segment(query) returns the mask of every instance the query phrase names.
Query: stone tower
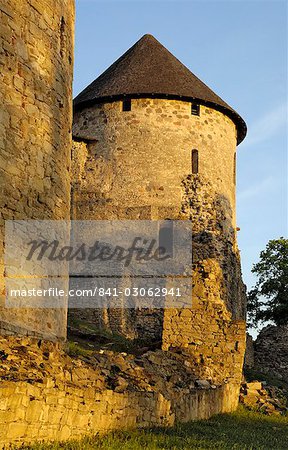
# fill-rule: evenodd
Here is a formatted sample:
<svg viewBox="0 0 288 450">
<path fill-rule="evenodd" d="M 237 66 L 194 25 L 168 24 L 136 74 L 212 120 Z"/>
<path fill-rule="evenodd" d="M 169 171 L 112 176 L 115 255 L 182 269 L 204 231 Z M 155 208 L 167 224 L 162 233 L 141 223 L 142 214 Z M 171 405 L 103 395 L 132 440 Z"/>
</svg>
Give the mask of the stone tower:
<svg viewBox="0 0 288 450">
<path fill-rule="evenodd" d="M 133 320 L 113 329 L 113 323 L 106 316 L 106 326 L 116 332 L 145 334 L 154 327 L 155 339 L 161 337 L 163 350 L 185 349 L 192 357 L 199 374 L 215 380 L 239 382 L 245 345 L 245 291 L 243 286 L 236 240 L 235 201 L 236 173 L 236 146 L 244 139 L 246 132 L 245 122 L 236 112 L 192 73 L 151 35 L 145 35 L 81 93 L 75 99 L 73 133 L 74 139 L 72 197 L 72 219 L 159 219 L 192 220 L 193 236 L 193 285 L 191 309 L 168 309 L 162 312 L 162 317 L 152 314 L 146 324 L 142 316 Z M 80 317 L 85 318 L 85 311 L 80 311 Z"/>
<path fill-rule="evenodd" d="M 5 220 L 13 219 L 28 220 L 26 219 L 48 220 L 69 219 L 70 207 L 70 178 L 69 174 L 71 146 L 72 101 L 73 44 L 74 39 L 74 0 L 0 0 L 1 29 L 1 41 L 0 62 L 1 66 L 0 145 L 1 196 L 0 201 L 1 226 L 0 243 L 1 289 L 0 332 L 6 334 L 26 334 L 49 338 L 66 338 L 66 309 L 29 309 L 6 308 L 5 303 L 5 284 L 3 274 L 3 240 Z"/>
</svg>

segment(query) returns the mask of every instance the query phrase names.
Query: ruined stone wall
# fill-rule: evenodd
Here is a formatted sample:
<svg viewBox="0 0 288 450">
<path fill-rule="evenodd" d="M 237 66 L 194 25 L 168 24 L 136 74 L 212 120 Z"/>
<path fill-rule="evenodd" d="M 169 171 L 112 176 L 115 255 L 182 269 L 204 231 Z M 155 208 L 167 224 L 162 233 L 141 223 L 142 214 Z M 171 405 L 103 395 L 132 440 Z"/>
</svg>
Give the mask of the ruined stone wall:
<svg viewBox="0 0 288 450">
<path fill-rule="evenodd" d="M 198 198 L 198 189 L 187 193 L 184 186 L 192 170 L 192 150 L 197 149 L 199 153 L 199 174 L 211 183 L 212 190 L 205 192 L 206 197 L 198 200 L 199 206 L 204 201 L 206 206 L 201 208 L 201 215 L 196 210 L 197 220 L 206 221 L 206 215 L 215 214 L 209 196 L 217 197 L 221 205 L 223 233 L 230 234 L 230 240 L 235 246 L 235 173 L 236 129 L 234 123 L 220 112 L 204 106 L 200 106 L 200 116 L 191 115 L 191 103 L 175 100 L 147 99 L 132 99 L 132 111 L 122 112 L 122 101 L 88 107 L 74 115 L 73 135 L 77 141 L 73 145 L 72 218 L 77 219 L 181 219 L 183 215 L 183 200 L 192 195 Z M 156 322 L 152 320 L 144 320 L 145 314 L 137 314 L 127 311 L 121 327 L 114 320 L 109 311 L 102 315 L 96 312 L 96 321 L 112 331 L 117 331 L 129 337 L 146 336 L 155 340 L 161 339 L 163 324 L 163 311 L 152 314 L 149 310 L 150 319 L 157 317 Z M 91 318 L 91 312 L 74 312 L 70 315 L 85 318 Z M 237 297 L 233 301 L 233 307 L 237 309 Z"/>
<path fill-rule="evenodd" d="M 0 448 L 4 448 L 11 443 L 16 444 L 49 441 L 64 441 L 68 439 L 79 439 L 87 435 L 134 428 L 145 428 L 171 426 L 177 422 L 186 422 L 192 420 L 207 419 L 214 414 L 232 412 L 236 408 L 234 391 L 231 386 L 225 385 L 219 388 L 206 390 L 198 390 L 189 394 L 180 392 L 176 394 L 174 403 L 164 398 L 161 393 L 128 392 L 124 393 L 118 393 L 108 390 L 101 392 L 94 388 L 86 388 L 80 389 L 66 383 L 62 386 L 53 387 L 53 382 L 49 387 L 50 379 L 45 386 L 32 385 L 27 382 L 2 382 L 0 389 Z"/>
<path fill-rule="evenodd" d="M 235 244 L 235 230 L 233 225 L 232 212 L 228 199 L 216 191 L 211 181 L 205 175 L 194 175 L 188 177 L 183 184 L 183 197 L 181 219 L 192 219 L 192 228 L 193 242 L 192 251 L 193 255 L 192 274 L 192 308 L 182 310 L 169 308 L 164 311 L 163 340 L 163 349 L 184 348 L 190 353 L 195 365 L 199 368 L 199 376 L 203 376 L 215 382 L 233 382 L 240 383 L 245 349 L 245 307 L 246 303 L 245 288 L 242 281 L 239 257 Z"/>
<path fill-rule="evenodd" d="M 14 444 L 28 443 L 38 441 L 77 439 L 85 435 L 119 429 L 165 426 L 170 426 L 178 422 L 208 418 L 214 414 L 236 410 L 238 400 L 238 386 L 224 384 L 215 386 L 204 380 L 194 382 L 193 370 L 186 355 L 172 355 L 149 352 L 141 358 L 133 359 L 132 355 L 115 354 L 109 352 L 102 354 L 96 352 L 91 358 L 71 359 L 58 347 L 52 344 L 29 339 L 0 339 L 1 358 L 0 379 L 0 448 Z"/>
<path fill-rule="evenodd" d="M 1 94 L 0 115 L 1 119 L 0 132 L 0 169 L 1 173 L 0 202 L 0 259 L 2 306 L 0 312 L 0 333 L 31 333 L 49 337 L 66 336 L 66 311 L 60 310 L 4 309 L 5 288 L 3 274 L 3 247 L 4 221 L 10 219 L 68 219 L 70 210 L 70 184 L 69 173 L 71 146 L 72 97 L 73 46 L 74 34 L 74 0 L 2 0 L 0 4 L 1 28 L 0 73 L 1 81 L 0 86 Z"/>
<path fill-rule="evenodd" d="M 256 341 L 254 343 L 254 368 L 262 372 L 276 377 L 283 380 L 284 382 L 288 383 L 288 325 L 276 326 L 271 325 L 262 329 L 257 337 Z"/>
<path fill-rule="evenodd" d="M 244 367 L 247 368 L 253 368 L 254 366 L 255 361 L 254 348 L 254 344 L 253 337 L 248 333 L 246 333 L 246 346 L 244 362 Z"/>
</svg>

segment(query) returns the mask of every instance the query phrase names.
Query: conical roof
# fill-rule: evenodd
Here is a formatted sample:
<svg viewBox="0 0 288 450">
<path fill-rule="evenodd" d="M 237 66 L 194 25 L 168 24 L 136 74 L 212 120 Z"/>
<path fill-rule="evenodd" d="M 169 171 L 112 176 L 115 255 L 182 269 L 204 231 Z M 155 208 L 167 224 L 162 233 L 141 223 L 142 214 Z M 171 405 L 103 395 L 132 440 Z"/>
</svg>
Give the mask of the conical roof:
<svg viewBox="0 0 288 450">
<path fill-rule="evenodd" d="M 94 81 L 77 96 L 74 101 L 74 108 L 78 110 L 90 104 L 126 97 L 139 97 L 172 98 L 186 100 L 196 100 L 200 103 L 214 108 L 229 116 L 236 123 L 239 144 L 246 136 L 246 125 L 244 121 L 236 112 L 197 77 L 161 44 L 152 35 L 146 34 Z"/>
</svg>

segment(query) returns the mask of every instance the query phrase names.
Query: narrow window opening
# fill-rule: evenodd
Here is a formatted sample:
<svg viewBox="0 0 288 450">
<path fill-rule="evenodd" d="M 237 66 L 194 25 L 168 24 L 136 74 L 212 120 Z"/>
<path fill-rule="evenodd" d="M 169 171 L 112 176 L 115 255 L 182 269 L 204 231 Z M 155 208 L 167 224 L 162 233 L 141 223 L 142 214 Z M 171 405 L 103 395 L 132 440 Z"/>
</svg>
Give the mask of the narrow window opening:
<svg viewBox="0 0 288 450">
<path fill-rule="evenodd" d="M 200 114 L 200 105 L 198 103 L 192 102 L 191 105 L 191 114 L 194 115 L 195 115 L 199 116 Z"/>
<path fill-rule="evenodd" d="M 236 184 L 236 153 L 234 153 L 234 157 L 233 168 L 233 179 L 235 186 Z"/>
<path fill-rule="evenodd" d="M 171 220 L 165 220 L 164 222 L 160 223 L 159 230 L 159 249 L 161 249 L 161 255 L 164 256 L 170 255 L 168 256 L 173 257 L 173 221 Z"/>
<path fill-rule="evenodd" d="M 193 148 L 191 156 L 192 162 L 191 160 L 192 166 L 192 174 L 198 174 L 199 166 L 199 157 L 198 150 Z"/>
<path fill-rule="evenodd" d="M 124 99 L 122 103 L 122 111 L 131 111 L 131 99 Z"/>
</svg>

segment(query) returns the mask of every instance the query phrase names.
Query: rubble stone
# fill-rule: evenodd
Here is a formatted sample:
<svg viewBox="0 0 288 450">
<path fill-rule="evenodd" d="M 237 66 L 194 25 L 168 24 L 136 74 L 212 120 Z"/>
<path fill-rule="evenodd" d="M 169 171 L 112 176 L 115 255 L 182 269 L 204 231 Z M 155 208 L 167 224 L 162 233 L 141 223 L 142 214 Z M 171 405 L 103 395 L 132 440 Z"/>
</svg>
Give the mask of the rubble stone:
<svg viewBox="0 0 288 450">
<path fill-rule="evenodd" d="M 236 384 L 211 385 L 207 380 L 196 380 L 193 368 L 183 365 L 187 356 L 158 350 L 157 359 L 162 355 L 162 360 L 157 364 L 151 364 L 151 352 L 136 358 L 131 355 L 126 356 L 125 364 L 120 372 L 115 372 L 115 365 L 119 363 L 119 354 L 110 351 L 101 353 L 95 351 L 83 361 L 81 357 L 72 360 L 57 344 L 42 341 L 39 347 L 38 340 L 11 337 L 0 339 L 0 350 L 8 356 L 14 356 L 8 360 L 8 369 L 0 366 L 0 448 L 12 444 L 28 443 L 40 440 L 78 439 L 88 433 L 104 432 L 109 430 L 135 427 L 170 426 L 177 422 L 209 417 L 213 414 L 233 411 L 238 403 L 234 401 L 240 389 Z M 53 360 L 43 368 L 42 364 L 47 360 L 47 354 L 53 355 Z M 24 342 L 30 352 L 22 351 Z M 72 375 L 69 379 L 64 375 L 68 372 Z M 170 368 L 167 372 L 162 367 Z"/>
</svg>

